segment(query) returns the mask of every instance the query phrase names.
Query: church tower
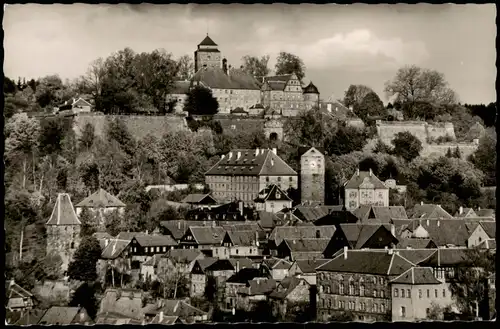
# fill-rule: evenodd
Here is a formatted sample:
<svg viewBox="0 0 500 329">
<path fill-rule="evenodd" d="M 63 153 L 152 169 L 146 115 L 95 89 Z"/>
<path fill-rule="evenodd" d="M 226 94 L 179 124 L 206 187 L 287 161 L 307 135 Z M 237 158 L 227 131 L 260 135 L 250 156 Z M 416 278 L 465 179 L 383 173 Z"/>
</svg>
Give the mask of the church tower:
<svg viewBox="0 0 500 329">
<path fill-rule="evenodd" d="M 62 260 L 62 264 L 61 268 L 63 272 L 67 271 L 69 263 L 72 261 L 74 254 L 80 243 L 80 229 L 81 223 L 76 214 L 72 203 L 69 194 L 65 193 L 59 193 L 50 218 L 46 223 L 47 233 L 47 254 L 54 253 L 58 254 Z"/>
<path fill-rule="evenodd" d="M 323 205 L 325 201 L 325 159 L 323 154 L 317 149 L 312 147 L 302 154 L 300 162 L 300 176 L 301 182 L 300 186 L 301 194 L 301 203 L 306 204 L 319 204 Z"/>
<path fill-rule="evenodd" d="M 194 53 L 194 57 L 195 73 L 199 70 L 204 67 L 208 67 L 221 68 L 221 54 L 217 47 L 219 46 L 207 35 L 201 42 L 197 47 L 198 48 Z"/>
</svg>

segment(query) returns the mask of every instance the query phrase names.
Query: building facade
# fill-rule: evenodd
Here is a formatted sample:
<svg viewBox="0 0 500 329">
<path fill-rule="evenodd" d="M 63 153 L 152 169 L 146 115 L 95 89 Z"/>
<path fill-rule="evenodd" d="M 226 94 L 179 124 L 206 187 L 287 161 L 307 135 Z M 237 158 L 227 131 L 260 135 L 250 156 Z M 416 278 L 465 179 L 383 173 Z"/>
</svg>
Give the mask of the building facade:
<svg viewBox="0 0 500 329">
<path fill-rule="evenodd" d="M 205 173 L 205 182 L 212 191 L 212 195 L 220 201 L 225 202 L 240 200 L 247 205 L 253 205 L 260 192 L 268 186 L 274 184 L 285 191 L 291 188 L 297 189 L 298 185 L 298 174 L 276 154 L 276 149 L 271 150 L 267 149 L 236 149 L 223 156 L 210 170 Z"/>
<path fill-rule="evenodd" d="M 345 195 L 345 206 L 347 210 L 353 210 L 357 208 L 361 205 L 371 205 L 389 207 L 389 188 L 371 172 L 371 168 L 368 172 L 362 171 L 358 169 L 351 179 L 345 183 L 344 187 Z"/>
<path fill-rule="evenodd" d="M 325 198 L 325 166 L 324 155 L 316 148 L 312 147 L 301 156 L 300 165 L 300 180 L 301 202 L 302 203 L 323 205 Z"/>
<path fill-rule="evenodd" d="M 198 44 L 197 49 L 194 53 L 194 58 L 195 72 L 204 67 L 208 67 L 219 68 L 221 67 L 221 63 L 222 57 L 221 53 L 218 49 L 218 46 L 208 35 Z"/>
</svg>

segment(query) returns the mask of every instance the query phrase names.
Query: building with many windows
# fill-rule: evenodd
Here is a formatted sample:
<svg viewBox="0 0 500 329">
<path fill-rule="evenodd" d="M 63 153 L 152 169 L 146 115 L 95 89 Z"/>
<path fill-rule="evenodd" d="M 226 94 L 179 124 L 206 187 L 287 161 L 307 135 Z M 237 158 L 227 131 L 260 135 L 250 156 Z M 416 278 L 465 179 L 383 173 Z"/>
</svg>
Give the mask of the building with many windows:
<svg viewBox="0 0 500 329">
<path fill-rule="evenodd" d="M 276 149 L 236 149 L 223 156 L 212 168 L 205 173 L 205 181 L 212 192 L 214 197 L 223 202 L 228 202 L 238 200 L 242 200 L 246 205 L 254 204 L 254 200 L 259 196 L 259 192 L 263 190 L 269 185 L 274 184 L 284 191 L 290 188 L 298 189 L 298 175 L 290 166 L 277 155 Z"/>
<path fill-rule="evenodd" d="M 379 179 L 373 174 L 371 169 L 367 172 L 358 169 L 351 178 L 350 180 L 346 182 L 344 186 L 345 194 L 345 206 L 347 210 L 353 210 L 357 208 L 361 205 L 371 205 L 389 207 L 389 188 Z"/>
</svg>

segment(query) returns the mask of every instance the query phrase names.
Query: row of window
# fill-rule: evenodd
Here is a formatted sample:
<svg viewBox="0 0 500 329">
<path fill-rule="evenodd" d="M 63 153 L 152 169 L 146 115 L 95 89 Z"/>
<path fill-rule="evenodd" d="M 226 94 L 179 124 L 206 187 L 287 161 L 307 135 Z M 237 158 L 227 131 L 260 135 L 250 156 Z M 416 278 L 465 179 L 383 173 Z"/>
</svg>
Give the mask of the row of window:
<svg viewBox="0 0 500 329">
<path fill-rule="evenodd" d="M 360 285 L 358 291 L 354 285 L 349 285 L 349 288 L 348 295 L 355 296 L 364 296 L 369 297 L 370 295 L 365 291 L 365 287 L 364 285 Z M 374 289 L 372 292 L 371 296 L 377 298 L 385 298 L 385 295 L 384 290 L 380 290 Z M 337 290 L 339 295 L 345 295 L 344 285 L 340 283 Z M 324 292 L 328 294 L 332 293 L 331 291 L 331 287 L 329 286 L 325 286 L 323 290 Z"/>
<path fill-rule="evenodd" d="M 370 276 L 366 276 L 364 277 L 360 277 L 357 284 L 361 284 L 365 282 L 370 283 L 384 285 L 386 284 L 386 279 L 383 277 Z M 323 273 L 318 273 L 318 279 L 321 280 L 326 280 L 328 281 L 332 279 L 331 274 Z M 350 276 L 349 276 L 348 280 L 350 285 L 356 285 L 354 277 Z M 343 280 L 344 282 L 344 276 L 340 275 L 336 276 L 337 280 L 342 282 Z"/>
<path fill-rule="evenodd" d="M 411 298 L 411 290 L 409 289 L 401 289 L 395 288 L 394 291 L 394 297 L 409 298 Z M 434 289 L 434 295 L 433 293 L 434 298 L 439 298 L 439 291 L 438 289 Z M 431 289 L 426 289 L 426 294 L 427 298 L 431 298 Z M 418 294 L 420 299 L 423 298 L 423 293 L 422 289 L 418 289 Z M 442 297 L 445 298 L 446 296 L 446 289 L 442 289 Z"/>
<path fill-rule="evenodd" d="M 158 247 L 144 247 L 144 251 L 147 253 L 152 253 L 167 252 L 167 248 L 166 246 L 160 247 L 156 246 Z M 137 247 L 133 247 L 133 252 L 136 253 L 137 251 Z"/>
<path fill-rule="evenodd" d="M 385 304 L 381 303 L 381 304 L 374 303 L 370 309 L 368 309 L 366 303 L 362 302 L 358 303 L 354 301 L 349 301 L 347 304 L 347 310 L 356 311 L 369 311 L 375 313 L 385 313 L 386 309 Z M 321 301 L 321 307 L 326 308 L 326 307 L 336 309 L 341 309 L 346 310 L 346 302 L 344 301 L 331 300 L 325 301 L 323 298 Z"/>
</svg>

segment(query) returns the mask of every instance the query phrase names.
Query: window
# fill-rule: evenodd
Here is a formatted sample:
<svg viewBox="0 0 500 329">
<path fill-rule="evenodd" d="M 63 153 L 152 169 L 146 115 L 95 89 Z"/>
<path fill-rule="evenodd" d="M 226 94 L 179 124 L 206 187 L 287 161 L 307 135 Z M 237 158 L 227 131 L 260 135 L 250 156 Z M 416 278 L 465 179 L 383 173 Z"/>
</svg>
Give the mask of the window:
<svg viewBox="0 0 500 329">
<path fill-rule="evenodd" d="M 411 293 L 410 289 L 407 289 L 407 298 L 411 298 Z"/>
<path fill-rule="evenodd" d="M 149 247 L 145 247 L 145 251 L 146 253 L 149 252 Z"/>
<path fill-rule="evenodd" d="M 289 177 L 289 181 L 292 182 L 293 180 L 293 178 L 291 177 Z"/>
<path fill-rule="evenodd" d="M 405 290 L 403 289 L 401 289 L 401 297 L 404 298 L 405 298 Z"/>
<path fill-rule="evenodd" d="M 438 298 L 438 289 L 435 289 L 435 298 Z"/>
<path fill-rule="evenodd" d="M 430 308 L 426 308 L 426 314 L 428 318 L 430 314 Z"/>
<path fill-rule="evenodd" d="M 394 297 L 399 297 L 399 291 L 396 287 L 394 290 Z"/>
<path fill-rule="evenodd" d="M 401 306 L 400 311 L 400 316 L 404 318 L 405 316 L 406 318 L 406 310 L 404 306 Z"/>
<path fill-rule="evenodd" d="M 326 293 L 330 294 L 331 292 L 331 287 L 330 286 L 326 286 L 325 289 L 325 293 Z"/>
<path fill-rule="evenodd" d="M 373 312 L 378 312 L 379 311 L 378 308 L 378 304 L 374 304 L 373 307 Z"/>
<path fill-rule="evenodd" d="M 419 297 L 421 300 L 422 296 L 422 291 L 420 288 L 418 292 L 419 292 Z"/>
<path fill-rule="evenodd" d="M 379 280 L 380 285 L 383 285 L 384 283 L 384 278 L 381 277 Z"/>
<path fill-rule="evenodd" d="M 373 297 L 377 297 L 377 290 L 373 290 Z"/>
<path fill-rule="evenodd" d="M 269 178 L 270 177 L 266 176 L 266 182 L 269 182 Z"/>
<path fill-rule="evenodd" d="M 343 295 L 344 293 L 344 286 L 341 282 L 341 284 L 339 284 L 339 294 Z"/>
<path fill-rule="evenodd" d="M 283 177 L 279 176 L 278 178 L 278 182 L 281 182 L 281 178 Z"/>
<path fill-rule="evenodd" d="M 74 249 L 74 242 L 71 242 L 71 244 L 70 248 L 73 249 Z"/>
<path fill-rule="evenodd" d="M 431 290 L 427 289 L 427 298 L 430 298 L 430 291 Z"/>
<path fill-rule="evenodd" d="M 330 298 L 328 301 L 328 307 L 331 308 L 332 306 L 332 301 Z"/>
<path fill-rule="evenodd" d="M 354 295 L 355 293 L 355 291 L 354 284 L 350 283 L 349 286 L 349 295 Z"/>
<path fill-rule="evenodd" d="M 380 293 L 380 298 L 384 298 L 384 290 L 381 290 Z"/>
<path fill-rule="evenodd" d="M 443 298 L 446 297 L 446 289 L 444 289 L 442 290 Z"/>
<path fill-rule="evenodd" d="M 380 304 L 380 312 L 384 313 L 385 311 L 385 305 L 384 304 Z"/>
<path fill-rule="evenodd" d="M 360 296 L 364 296 L 365 294 L 365 289 L 364 285 L 360 285 Z"/>
</svg>

